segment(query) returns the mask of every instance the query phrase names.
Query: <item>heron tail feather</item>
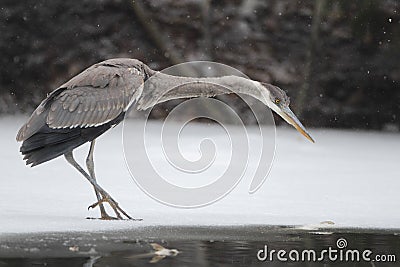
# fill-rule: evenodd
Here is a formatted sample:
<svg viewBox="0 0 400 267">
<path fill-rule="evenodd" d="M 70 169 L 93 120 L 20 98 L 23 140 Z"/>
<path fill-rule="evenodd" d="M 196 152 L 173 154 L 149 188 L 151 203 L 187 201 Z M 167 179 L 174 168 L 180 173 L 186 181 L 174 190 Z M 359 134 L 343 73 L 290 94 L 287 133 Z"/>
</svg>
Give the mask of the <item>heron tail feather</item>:
<svg viewBox="0 0 400 267">
<path fill-rule="evenodd" d="M 75 131 L 65 132 L 61 131 L 60 133 L 53 133 L 40 132 L 33 135 L 23 142 L 20 151 L 24 156 L 27 165 L 35 166 L 55 158 L 73 150 L 75 148 L 88 141 L 83 139 L 79 132 L 80 131 Z"/>
</svg>

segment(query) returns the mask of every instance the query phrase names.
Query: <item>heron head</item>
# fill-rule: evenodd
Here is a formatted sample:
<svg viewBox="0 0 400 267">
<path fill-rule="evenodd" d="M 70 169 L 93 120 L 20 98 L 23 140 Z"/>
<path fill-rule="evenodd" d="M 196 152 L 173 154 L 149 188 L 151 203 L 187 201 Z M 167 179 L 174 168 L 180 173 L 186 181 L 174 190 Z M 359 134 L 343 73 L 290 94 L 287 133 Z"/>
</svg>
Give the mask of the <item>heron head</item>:
<svg viewBox="0 0 400 267">
<path fill-rule="evenodd" d="M 265 104 L 273 110 L 288 123 L 296 128 L 297 132 L 298 131 L 309 140 L 314 143 L 315 142 L 308 132 L 302 124 L 297 117 L 291 110 L 289 107 L 290 99 L 283 90 L 276 86 L 270 84 L 264 83 L 260 84 L 266 89 L 266 93 L 264 97 L 265 99 Z"/>
</svg>

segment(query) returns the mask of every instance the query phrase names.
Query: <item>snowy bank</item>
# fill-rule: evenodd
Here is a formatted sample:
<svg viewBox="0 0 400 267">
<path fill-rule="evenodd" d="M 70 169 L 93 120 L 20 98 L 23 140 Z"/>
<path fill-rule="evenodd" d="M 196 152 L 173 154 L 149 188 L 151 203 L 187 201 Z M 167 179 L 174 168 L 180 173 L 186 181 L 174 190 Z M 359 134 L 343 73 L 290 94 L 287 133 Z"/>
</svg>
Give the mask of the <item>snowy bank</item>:
<svg viewBox="0 0 400 267">
<path fill-rule="evenodd" d="M 278 128 L 275 160 L 267 180 L 255 194 L 248 193 L 251 177 L 245 177 L 231 193 L 221 200 L 211 205 L 195 209 L 181 209 L 164 205 L 152 199 L 139 189 L 128 172 L 122 152 L 121 126 L 113 129 L 99 139 L 95 153 L 96 173 L 100 183 L 132 216 L 143 219 L 143 221 L 110 221 L 88 220 L 84 218 L 98 216 L 98 209 L 87 211 L 87 206 L 95 202 L 93 190 L 89 183 L 60 157 L 34 168 L 26 167 L 19 152 L 19 145 L 15 140 L 16 132 L 26 118 L 22 117 L 6 117 L 0 119 L 1 130 L 0 137 L 1 146 L 0 155 L 1 166 L 0 191 L 0 234 L 13 233 L 64 231 L 86 231 L 127 229 L 136 227 L 170 225 L 202 226 L 215 225 L 299 225 L 329 227 L 400 228 L 400 171 L 398 167 L 400 146 L 400 134 L 356 131 L 309 129 L 317 143 L 311 144 L 291 128 Z M 83 163 L 88 148 L 87 144 L 76 151 L 77 159 Z M 208 126 L 207 130 L 212 132 L 213 126 Z M 141 165 L 139 157 L 137 164 Z"/>
</svg>

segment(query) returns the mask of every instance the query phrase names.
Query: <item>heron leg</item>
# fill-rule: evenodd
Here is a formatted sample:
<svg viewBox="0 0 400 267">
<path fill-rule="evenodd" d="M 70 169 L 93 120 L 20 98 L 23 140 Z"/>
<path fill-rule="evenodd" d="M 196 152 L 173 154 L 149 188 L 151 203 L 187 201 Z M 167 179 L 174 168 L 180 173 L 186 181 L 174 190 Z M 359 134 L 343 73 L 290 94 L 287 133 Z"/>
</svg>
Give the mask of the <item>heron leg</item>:
<svg viewBox="0 0 400 267">
<path fill-rule="evenodd" d="M 111 207 L 114 211 L 117 217 L 117 219 L 123 219 L 121 215 L 121 213 L 129 219 L 134 219 L 128 215 L 125 211 L 120 208 L 118 204 L 91 176 L 77 163 L 73 156 L 73 155 L 72 151 L 64 154 L 66 160 L 88 180 L 100 194 L 103 198 L 98 202 L 88 207 L 92 208 L 98 205 L 103 202 L 105 202 L 109 203 Z"/>
<path fill-rule="evenodd" d="M 93 140 L 90 145 L 90 147 L 88 155 L 86 159 L 86 165 L 91 178 L 97 182 L 94 169 L 94 161 L 93 156 L 94 152 L 95 140 Z M 108 215 L 104 207 L 103 203 L 100 203 L 99 206 L 101 214 L 101 219 L 114 219 L 116 218 L 109 215 Z M 97 190 L 95 186 L 94 189 L 98 202 L 100 202 L 102 198 L 101 199 L 101 195 Z"/>
</svg>

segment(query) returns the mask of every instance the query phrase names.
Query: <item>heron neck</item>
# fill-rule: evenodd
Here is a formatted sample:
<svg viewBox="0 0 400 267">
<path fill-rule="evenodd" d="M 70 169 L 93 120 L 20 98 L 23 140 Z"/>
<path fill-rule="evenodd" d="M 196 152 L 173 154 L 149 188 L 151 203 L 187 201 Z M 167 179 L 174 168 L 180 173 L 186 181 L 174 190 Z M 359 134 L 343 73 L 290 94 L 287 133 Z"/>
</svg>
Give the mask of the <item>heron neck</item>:
<svg viewBox="0 0 400 267">
<path fill-rule="evenodd" d="M 239 94 L 244 94 L 249 95 L 265 103 L 266 91 L 264 87 L 258 82 L 245 78 L 236 76 L 206 77 L 200 78 L 175 76 L 157 72 L 145 82 L 142 95 L 138 101 L 138 109 L 146 109 L 158 103 L 161 103 L 172 99 L 198 97 L 212 97 L 217 95 L 234 93 Z"/>
</svg>

